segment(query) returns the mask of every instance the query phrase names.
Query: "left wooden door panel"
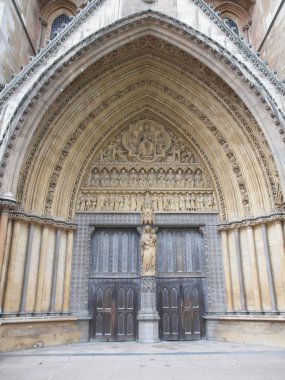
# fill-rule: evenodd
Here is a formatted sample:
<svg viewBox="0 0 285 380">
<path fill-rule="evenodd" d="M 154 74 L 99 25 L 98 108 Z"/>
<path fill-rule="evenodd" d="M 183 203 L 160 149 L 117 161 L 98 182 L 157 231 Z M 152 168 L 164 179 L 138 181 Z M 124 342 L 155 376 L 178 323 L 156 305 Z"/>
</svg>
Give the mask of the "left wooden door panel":
<svg viewBox="0 0 285 380">
<path fill-rule="evenodd" d="M 101 280 L 93 281 L 90 287 L 90 309 L 92 313 L 91 327 L 90 331 L 92 340 L 107 341 L 128 341 L 135 340 L 137 335 L 137 308 L 138 284 L 136 280 L 129 281 L 123 280 L 111 280 L 107 281 Z"/>
</svg>

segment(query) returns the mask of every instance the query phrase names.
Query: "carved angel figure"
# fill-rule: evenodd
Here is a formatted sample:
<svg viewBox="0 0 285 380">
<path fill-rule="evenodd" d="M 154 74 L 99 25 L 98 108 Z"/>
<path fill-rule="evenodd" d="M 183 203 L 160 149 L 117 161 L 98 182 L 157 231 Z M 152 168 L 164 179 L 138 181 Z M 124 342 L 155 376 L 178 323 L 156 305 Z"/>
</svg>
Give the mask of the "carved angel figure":
<svg viewBox="0 0 285 380">
<path fill-rule="evenodd" d="M 156 235 L 153 230 L 148 224 L 146 227 L 145 225 L 144 231 L 142 235 L 140 244 L 141 248 L 142 268 L 142 275 L 145 276 L 151 276 L 155 275 L 155 269 L 156 247 Z"/>
</svg>

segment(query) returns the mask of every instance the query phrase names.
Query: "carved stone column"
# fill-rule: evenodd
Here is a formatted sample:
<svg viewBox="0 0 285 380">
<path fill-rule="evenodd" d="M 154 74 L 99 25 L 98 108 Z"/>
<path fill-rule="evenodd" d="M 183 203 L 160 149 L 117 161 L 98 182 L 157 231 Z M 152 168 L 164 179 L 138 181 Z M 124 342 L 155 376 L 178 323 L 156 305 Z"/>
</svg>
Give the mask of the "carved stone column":
<svg viewBox="0 0 285 380">
<path fill-rule="evenodd" d="M 0 314 L 2 313 L 2 309 L 3 305 L 5 290 L 6 282 L 7 278 L 9 261 L 10 255 L 10 251 L 12 239 L 13 227 L 13 221 L 9 220 L 6 237 L 5 249 L 3 261 L 2 266 L 1 276 L 0 283 Z"/>
<path fill-rule="evenodd" d="M 247 227 L 248 247 L 251 265 L 252 283 L 252 284 L 254 299 L 255 312 L 261 312 L 262 310 L 261 297 L 261 293 L 259 279 L 258 266 L 256 252 L 254 238 L 254 234 L 253 227 L 249 225 Z"/>
<path fill-rule="evenodd" d="M 45 44 L 44 43 L 45 39 L 46 29 L 48 25 L 46 21 L 41 18 L 40 17 L 41 31 L 39 45 L 40 48 L 43 48 Z"/>
<path fill-rule="evenodd" d="M 47 246 L 49 231 L 49 227 L 45 224 L 42 228 L 41 242 L 40 251 L 40 256 L 38 273 L 37 284 L 36 298 L 35 307 L 35 314 L 40 314 L 42 311 L 42 298 L 44 281 L 45 273 L 46 258 L 47 252 Z"/>
<path fill-rule="evenodd" d="M 69 313 L 69 309 L 70 291 L 71 274 L 72 264 L 72 256 L 73 240 L 73 236 L 74 232 L 75 231 L 71 230 L 67 232 L 67 245 L 66 250 L 65 271 L 64 285 L 63 306 L 63 313 Z"/>
<path fill-rule="evenodd" d="M 16 201 L 11 193 L 6 193 L 1 196 L 0 197 L 0 276 L 1 278 L 2 266 L 4 258 L 5 245 L 7 232 L 8 223 L 9 215 L 9 211 L 10 209 L 14 209 L 16 205 Z"/>
<path fill-rule="evenodd" d="M 27 237 L 27 233 L 23 233 L 23 236 L 20 236 L 21 228 L 22 225 L 20 221 L 16 220 L 14 224 L 12 242 L 9 262 L 8 267 L 8 273 L 6 285 L 4 302 L 3 309 L 3 314 L 10 315 L 15 315 L 19 312 L 21 299 L 22 288 L 23 284 L 25 257 L 25 248 Z M 27 232 L 28 228 L 25 224 L 26 232 Z"/>
<path fill-rule="evenodd" d="M 138 341 L 142 343 L 150 343 L 159 342 L 159 330 L 158 325 L 160 320 L 156 307 L 156 264 L 156 239 L 155 230 L 149 226 L 145 226 L 143 230 L 138 230 L 141 234 L 141 245 L 140 243 L 142 265 L 141 266 L 141 276 L 140 299 L 140 310 L 137 318 L 139 325 Z"/>
<path fill-rule="evenodd" d="M 232 285 L 231 271 L 230 262 L 229 252 L 228 241 L 228 236 L 227 231 L 222 230 L 221 233 L 223 252 L 224 262 L 225 282 L 226 287 L 227 305 L 227 312 L 232 313 L 233 311 L 233 306 Z"/>
</svg>

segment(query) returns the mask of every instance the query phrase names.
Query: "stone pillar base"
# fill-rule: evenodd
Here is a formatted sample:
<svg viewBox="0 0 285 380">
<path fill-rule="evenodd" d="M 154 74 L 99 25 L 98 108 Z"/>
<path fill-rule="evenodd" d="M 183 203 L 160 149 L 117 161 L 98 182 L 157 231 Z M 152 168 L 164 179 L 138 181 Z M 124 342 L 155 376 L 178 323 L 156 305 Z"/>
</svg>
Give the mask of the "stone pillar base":
<svg viewBox="0 0 285 380">
<path fill-rule="evenodd" d="M 153 276 L 148 277 L 144 275 L 141 279 L 141 284 L 140 301 L 141 308 L 138 314 L 137 319 L 139 323 L 138 330 L 139 330 L 138 337 L 138 342 L 145 343 L 152 343 L 159 342 L 159 321 L 160 319 L 156 309 L 156 278 Z"/>
<path fill-rule="evenodd" d="M 157 313 L 150 314 L 141 312 L 139 312 L 137 318 L 139 322 L 138 331 L 138 342 L 143 343 L 153 343 L 160 342 L 159 335 L 159 319 L 160 319 Z"/>
</svg>

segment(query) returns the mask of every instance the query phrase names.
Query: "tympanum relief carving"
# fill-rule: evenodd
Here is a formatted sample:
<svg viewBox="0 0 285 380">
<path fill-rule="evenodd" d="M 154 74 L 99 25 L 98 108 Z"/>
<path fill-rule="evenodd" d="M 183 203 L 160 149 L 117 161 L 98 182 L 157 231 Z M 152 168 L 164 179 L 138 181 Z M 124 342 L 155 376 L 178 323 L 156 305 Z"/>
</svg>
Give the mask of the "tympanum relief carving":
<svg viewBox="0 0 285 380">
<path fill-rule="evenodd" d="M 94 212 L 98 211 L 141 212 L 146 202 L 151 205 L 152 210 L 158 212 L 170 212 L 211 211 L 216 210 L 216 201 L 211 180 L 204 164 L 198 160 L 197 154 L 184 138 L 176 135 L 170 130 L 152 120 L 141 120 L 134 125 L 131 125 L 118 135 L 112 138 L 102 151 L 97 153 L 89 166 L 82 184 L 76 210 Z"/>
</svg>

